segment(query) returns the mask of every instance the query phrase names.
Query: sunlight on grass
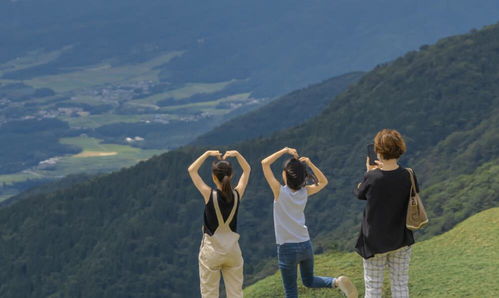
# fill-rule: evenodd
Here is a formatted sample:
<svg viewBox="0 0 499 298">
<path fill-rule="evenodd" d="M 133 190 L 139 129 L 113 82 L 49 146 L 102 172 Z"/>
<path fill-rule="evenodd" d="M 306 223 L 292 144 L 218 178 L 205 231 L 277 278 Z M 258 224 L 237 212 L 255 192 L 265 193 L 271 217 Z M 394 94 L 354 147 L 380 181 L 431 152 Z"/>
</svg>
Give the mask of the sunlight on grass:
<svg viewBox="0 0 499 298">
<path fill-rule="evenodd" d="M 16 71 L 41 65 L 48 63 L 57 59 L 63 52 L 72 48 L 72 46 L 67 46 L 57 50 L 47 52 L 41 51 L 32 51 L 24 56 L 16 58 L 0 65 L 0 76 L 2 76 L 6 73 Z"/>
<path fill-rule="evenodd" d="M 499 274 L 499 214 L 499 208 L 492 208 L 471 217 L 458 225 L 451 231 L 414 245 L 410 269 L 410 289 L 411 297 L 499 297 L 499 284 L 496 279 Z M 361 257 L 354 253 L 329 252 L 315 257 L 316 274 L 333 276 L 344 275 L 349 275 L 359 290 L 361 298 L 364 292 L 362 261 Z M 283 297 L 283 289 L 279 272 L 246 288 L 245 297 Z M 315 290 L 305 288 L 299 281 L 299 289 L 300 297 L 343 297 L 338 290 L 331 289 Z M 384 297 L 390 297 L 389 278 L 385 275 Z"/>
<path fill-rule="evenodd" d="M 147 120 L 151 117 L 147 115 L 130 115 L 108 114 L 100 114 L 96 115 L 92 115 L 80 117 L 58 117 L 62 120 L 68 122 L 71 128 L 96 128 L 105 125 L 116 123 L 133 123 Z"/>
<path fill-rule="evenodd" d="M 37 88 L 50 88 L 58 92 L 65 92 L 73 90 L 82 89 L 105 84 L 123 81 L 136 80 L 148 80 L 157 81 L 159 71 L 153 68 L 169 62 L 173 58 L 180 56 L 183 52 L 177 51 L 167 53 L 143 63 L 118 66 L 114 67 L 109 64 L 102 64 L 91 67 L 86 67 L 83 69 L 55 75 L 40 76 L 26 81 L 27 84 Z"/>
<path fill-rule="evenodd" d="M 133 105 L 150 104 L 156 104 L 158 101 L 169 98 L 176 99 L 181 99 L 190 97 L 196 94 L 203 93 L 213 93 L 222 90 L 235 81 L 234 79 L 229 81 L 214 83 L 189 83 L 182 87 L 172 90 L 165 92 L 160 93 L 147 97 L 141 99 L 133 100 L 127 104 Z"/>
<path fill-rule="evenodd" d="M 111 144 L 104 144 L 98 139 L 81 136 L 83 137 L 64 138 L 60 139 L 60 143 L 75 146 L 83 150 L 79 154 L 71 155 L 61 156 L 53 168 L 49 169 L 43 169 L 35 168 L 12 174 L 6 175 L 0 175 L 0 183 L 4 183 L 7 185 L 32 179 L 53 178 L 61 178 L 67 175 L 80 172 L 91 173 L 109 172 L 125 167 L 131 166 L 143 160 L 149 159 L 150 157 L 166 152 L 165 150 L 145 150 L 125 145 Z"/>
</svg>

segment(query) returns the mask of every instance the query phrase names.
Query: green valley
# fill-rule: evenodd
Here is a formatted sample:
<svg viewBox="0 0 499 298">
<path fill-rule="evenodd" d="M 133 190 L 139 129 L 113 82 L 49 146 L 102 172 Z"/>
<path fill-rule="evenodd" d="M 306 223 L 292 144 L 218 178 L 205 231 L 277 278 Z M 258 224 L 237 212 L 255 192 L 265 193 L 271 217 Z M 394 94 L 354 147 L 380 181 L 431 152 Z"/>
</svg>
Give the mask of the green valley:
<svg viewBox="0 0 499 298">
<path fill-rule="evenodd" d="M 350 72 L 370 69 L 379 63 L 393 59 L 407 51 L 449 35 L 462 33 L 496 21 L 497 0 L 480 0 L 480 6 L 471 1 L 460 0 L 451 6 L 445 2 L 407 3 L 391 0 L 380 5 L 369 1 L 322 1 L 307 3 L 301 1 L 277 0 L 270 3 L 260 0 L 242 3 L 225 0 L 214 3 L 199 0 L 185 1 L 87 0 L 51 0 L 49 4 L 32 0 L 0 1 L 0 137 L 6 145 L 0 147 L 0 182 L 0 197 L 6 198 L 27 188 L 68 173 L 58 169 L 46 175 L 33 169 L 45 161 L 75 154 L 84 149 L 59 143 L 61 138 L 75 138 L 83 134 L 106 143 L 133 147 L 143 151 L 140 156 L 151 156 L 146 150 L 171 150 L 192 142 L 199 144 L 228 144 L 256 137 L 266 137 L 279 130 L 298 124 L 315 115 L 346 86 L 356 81 Z M 278 111 L 275 107 L 286 101 L 295 105 L 288 116 L 281 111 L 271 118 L 261 110 L 239 121 L 251 121 L 243 130 L 227 129 L 235 124 L 226 121 L 258 108 L 283 94 L 300 88 L 298 92 L 282 98 L 267 110 Z M 309 84 L 347 73 L 335 85 L 326 81 L 320 88 Z M 137 160 L 131 157 L 122 164 L 112 162 L 114 171 Z M 106 167 L 89 163 L 85 168 L 92 172 Z M 23 133 L 11 131 L 16 125 L 24 128 Z M 232 137 L 222 138 L 218 137 L 224 131 Z M 206 135 L 202 135 L 215 127 L 219 128 Z M 282 120 L 277 124 L 267 119 Z"/>
<path fill-rule="evenodd" d="M 91 174 L 111 172 L 122 168 L 131 166 L 139 162 L 165 152 L 162 150 L 144 150 L 130 146 L 113 144 L 103 144 L 101 140 L 86 136 L 65 138 L 60 139 L 60 144 L 69 145 L 82 150 L 81 152 L 71 155 L 67 155 L 52 157 L 41 162 L 36 166 L 22 171 L 18 173 L 0 175 L 0 183 L 3 187 L 0 197 L 0 202 L 7 199 L 16 194 L 18 190 L 14 186 L 27 181 L 32 181 L 36 185 L 36 181 L 45 182 L 58 179 L 76 172 Z"/>
<path fill-rule="evenodd" d="M 39 90 L 20 82 L 0 86 L 0 97 L 3 91 L 5 96 L 21 96 L 25 108 L 21 108 L 17 101 L 7 100 L 0 114 L 4 113 L 5 122 L 0 131 L 0 137 L 15 146 L 1 148 L 2 156 L 0 160 L 0 200 L 6 199 L 24 189 L 65 175 L 87 171 L 91 173 L 116 170 L 133 164 L 140 160 L 189 142 L 197 136 L 226 119 L 243 113 L 249 109 L 262 105 L 262 101 L 251 97 L 251 93 L 239 93 L 229 87 L 239 82 L 230 81 L 218 83 L 191 83 L 181 87 L 148 95 L 137 98 L 129 98 L 134 91 L 124 87 L 100 93 L 94 90 L 100 90 L 98 86 L 53 94 L 41 98 L 33 97 Z M 294 122 L 287 123 L 279 127 L 289 127 L 302 122 L 318 113 L 335 96 L 357 80 L 361 74 L 357 73 L 330 79 L 329 89 L 322 90 L 322 97 L 316 96 L 310 99 L 308 93 L 293 95 L 294 103 L 307 102 L 312 105 L 303 109 L 304 114 Z M 77 140 L 81 134 L 89 137 L 85 139 L 94 144 L 97 140 L 109 144 L 113 144 L 129 153 L 111 157 L 94 157 L 85 159 L 84 167 L 80 167 L 72 155 L 87 149 L 88 142 L 67 142 L 68 138 Z M 154 72 L 153 67 L 171 56 L 167 56 L 154 63 L 145 63 L 142 67 L 135 66 L 136 70 Z M 65 80 L 71 80 L 78 75 L 76 71 L 72 76 L 60 75 L 58 79 L 51 78 L 47 83 L 62 82 L 64 86 L 69 86 Z M 93 72 L 102 72 L 101 76 L 112 70 L 108 68 L 100 69 Z M 290 96 L 285 96 L 277 102 L 286 102 Z M 96 80 L 87 84 L 97 84 L 101 80 Z M 273 110 L 270 105 L 266 110 Z M 11 150 L 17 146 L 19 150 Z"/>
</svg>

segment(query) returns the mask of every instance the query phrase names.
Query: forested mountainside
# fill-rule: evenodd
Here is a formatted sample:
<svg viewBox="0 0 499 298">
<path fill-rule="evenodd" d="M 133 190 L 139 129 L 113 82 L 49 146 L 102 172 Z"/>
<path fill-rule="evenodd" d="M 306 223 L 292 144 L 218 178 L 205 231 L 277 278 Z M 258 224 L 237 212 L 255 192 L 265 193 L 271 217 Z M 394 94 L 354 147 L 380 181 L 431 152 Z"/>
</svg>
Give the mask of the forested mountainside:
<svg viewBox="0 0 499 298">
<path fill-rule="evenodd" d="M 249 139 L 268 136 L 277 131 L 298 125 L 304 122 L 308 119 L 319 114 L 330 102 L 334 97 L 342 92 L 348 87 L 357 82 L 362 76 L 364 72 L 353 72 L 329 79 L 323 82 L 290 93 L 279 98 L 264 106 L 223 123 L 218 127 L 196 139 L 192 144 L 197 145 L 226 145 Z"/>
<path fill-rule="evenodd" d="M 422 197 L 426 201 L 431 221 L 423 236 L 428 237 L 444 232 L 466 217 L 499 204 L 497 173 L 499 157 L 498 109 L 499 105 L 499 24 L 472 33 L 443 39 L 435 44 L 407 54 L 368 73 L 353 87 L 335 98 L 320 115 L 295 128 L 288 129 L 269 137 L 211 149 L 236 149 L 246 156 L 253 168 L 251 180 L 240 211 L 239 228 L 245 262 L 246 280 L 250 282 L 274 271 L 275 266 L 265 266 L 267 260 L 274 263 L 275 251 L 272 220 L 272 196 L 260 170 L 260 159 L 284 146 L 296 147 L 301 155 L 308 156 L 323 169 L 330 182 L 327 188 L 310 200 L 307 210 L 307 223 L 318 251 L 330 248 L 351 249 L 358 231 L 363 204 L 352 196 L 352 189 L 364 172 L 365 146 L 380 128 L 396 128 L 406 136 L 409 150 L 400 163 L 414 167 L 421 183 Z M 142 296 L 195 297 L 199 295 L 197 285 L 197 253 L 201 236 L 203 201 L 188 177 L 186 168 L 206 147 L 186 147 L 153 158 L 130 168 L 50 194 L 36 195 L 0 210 L 0 280 L 0 296 L 15 297 L 67 296 L 72 297 L 133 297 Z M 208 178 L 208 166 L 202 171 Z"/>
</svg>

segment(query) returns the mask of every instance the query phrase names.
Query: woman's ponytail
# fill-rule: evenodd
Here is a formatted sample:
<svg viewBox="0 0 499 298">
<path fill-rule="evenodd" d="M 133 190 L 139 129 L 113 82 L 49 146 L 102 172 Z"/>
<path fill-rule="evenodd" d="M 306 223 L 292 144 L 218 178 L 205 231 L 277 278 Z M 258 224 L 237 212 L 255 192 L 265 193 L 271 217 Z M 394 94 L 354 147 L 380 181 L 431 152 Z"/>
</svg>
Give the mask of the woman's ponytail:
<svg viewBox="0 0 499 298">
<path fill-rule="evenodd" d="M 226 160 L 220 160 L 212 163 L 212 172 L 218 180 L 222 185 L 222 189 L 221 189 L 223 196 L 226 201 L 231 202 L 234 200 L 234 196 L 232 187 L 231 183 L 232 173 L 232 166 L 230 162 Z"/>
<path fill-rule="evenodd" d="M 234 196 L 231 184 L 231 177 L 227 176 L 224 176 L 222 180 L 222 190 L 223 196 L 228 200 L 226 201 L 231 202 L 234 200 Z"/>
<path fill-rule="evenodd" d="M 306 165 L 297 159 L 296 158 L 292 158 L 285 162 L 284 169 L 286 176 L 286 183 L 291 189 L 295 190 L 299 190 L 306 185 L 306 179 L 308 178 L 308 174 L 306 170 Z"/>
</svg>

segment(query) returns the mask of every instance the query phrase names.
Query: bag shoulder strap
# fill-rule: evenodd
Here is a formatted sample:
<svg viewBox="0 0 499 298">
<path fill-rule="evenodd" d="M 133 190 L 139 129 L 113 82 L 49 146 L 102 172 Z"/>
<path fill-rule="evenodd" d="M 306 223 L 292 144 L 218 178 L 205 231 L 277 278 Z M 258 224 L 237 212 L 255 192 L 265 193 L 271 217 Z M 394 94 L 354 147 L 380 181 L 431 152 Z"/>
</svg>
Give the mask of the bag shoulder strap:
<svg viewBox="0 0 499 298">
<path fill-rule="evenodd" d="M 234 190 L 234 205 L 228 218 L 227 221 L 224 221 L 221 212 L 218 202 L 218 192 L 215 190 L 213 190 L 213 201 L 216 214 L 219 226 L 226 225 L 231 222 L 234 216 L 236 209 L 237 209 L 238 199 L 237 193 Z"/>
<path fill-rule="evenodd" d="M 409 172 L 411 180 L 411 196 L 413 196 L 413 192 L 415 195 L 417 192 L 415 180 L 414 175 L 413 169 L 411 168 L 407 168 L 405 169 Z"/>
</svg>

